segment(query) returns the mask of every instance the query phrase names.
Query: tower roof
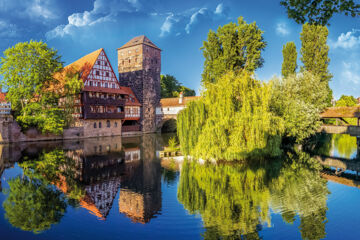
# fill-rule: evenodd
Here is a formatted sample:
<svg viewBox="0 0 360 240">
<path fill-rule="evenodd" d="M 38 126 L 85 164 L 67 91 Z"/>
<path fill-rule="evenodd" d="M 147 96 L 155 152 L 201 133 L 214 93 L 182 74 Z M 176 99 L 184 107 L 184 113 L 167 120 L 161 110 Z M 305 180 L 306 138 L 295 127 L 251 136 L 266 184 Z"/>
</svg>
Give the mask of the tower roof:
<svg viewBox="0 0 360 240">
<path fill-rule="evenodd" d="M 117 49 L 122 49 L 138 45 L 142 44 L 147 45 L 151 47 L 155 48 L 159 50 L 162 50 L 159 48 L 144 35 L 139 36 L 135 37 L 121 47 Z"/>
</svg>

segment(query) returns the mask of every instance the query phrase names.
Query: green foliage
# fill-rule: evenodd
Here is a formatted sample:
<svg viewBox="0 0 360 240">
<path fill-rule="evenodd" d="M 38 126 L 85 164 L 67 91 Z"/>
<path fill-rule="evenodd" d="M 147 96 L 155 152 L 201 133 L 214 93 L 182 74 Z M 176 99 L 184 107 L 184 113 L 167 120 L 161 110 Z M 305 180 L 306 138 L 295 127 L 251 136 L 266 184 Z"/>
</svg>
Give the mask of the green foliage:
<svg viewBox="0 0 360 240">
<path fill-rule="evenodd" d="M 209 83 L 216 83 L 220 77 L 228 71 L 236 71 L 245 70 L 249 72 L 253 72 L 258 68 L 262 66 L 264 62 L 260 52 L 267 46 L 262 36 L 263 32 L 258 27 L 255 22 L 248 24 L 244 21 L 242 17 L 238 17 L 238 24 L 232 22 L 218 28 L 217 33 L 211 30 L 208 34 L 207 41 L 204 41 L 202 49 L 205 60 L 203 73 L 202 76 L 202 82 L 206 88 Z"/>
<path fill-rule="evenodd" d="M 358 103 L 356 99 L 354 98 L 356 97 L 350 96 L 342 95 L 338 101 L 336 101 L 336 105 L 334 106 L 338 107 L 342 107 L 347 106 L 351 107 L 352 106 L 356 106 Z"/>
<path fill-rule="evenodd" d="M 7 98 L 12 104 L 16 119 L 23 129 L 31 127 L 36 127 L 43 133 L 48 133 L 61 134 L 64 127 L 70 126 L 72 122 L 72 114 L 74 111 L 75 97 L 77 97 L 83 87 L 83 83 L 77 72 L 71 71 L 66 72 L 63 86 L 54 76 L 62 70 L 62 64 L 56 50 L 48 48 L 46 44 L 41 42 L 31 41 L 29 42 L 19 43 L 12 47 L 5 50 L 4 56 L 1 60 L 0 72 L 3 76 L 1 84 L 8 88 Z"/>
<path fill-rule="evenodd" d="M 177 149 L 178 143 L 175 136 L 173 138 L 172 136 L 169 140 L 168 145 L 170 146 L 168 146 L 170 151 L 176 151 Z"/>
<path fill-rule="evenodd" d="M 271 103 L 271 110 L 278 116 L 284 120 L 285 128 L 285 136 L 295 138 L 296 142 L 301 142 L 315 133 L 321 125 L 320 114 L 327 105 L 328 90 L 326 89 L 327 83 L 321 80 L 318 76 L 314 75 L 309 72 L 304 71 L 304 72 L 281 79 L 272 79 L 273 89 Z"/>
<path fill-rule="evenodd" d="M 183 87 L 174 76 L 170 75 L 166 74 L 168 75 L 161 75 L 160 84 L 161 82 L 161 97 L 164 98 L 178 97 L 180 92 L 183 92 L 183 96 L 194 96 L 196 95 L 195 91 L 184 86 Z"/>
<path fill-rule="evenodd" d="M 197 143 L 199 135 L 201 134 L 202 128 L 207 118 L 207 114 L 205 104 L 201 101 L 191 101 L 187 106 L 187 107 L 180 112 L 177 117 L 177 133 L 180 144 L 181 151 L 184 155 L 188 155 L 193 150 Z"/>
<path fill-rule="evenodd" d="M 3 203 L 3 207 L 5 211 L 5 217 L 13 226 L 25 231 L 31 231 L 35 233 L 39 233 L 45 230 L 50 229 L 51 225 L 58 223 L 64 214 L 66 209 L 66 204 L 61 192 L 37 179 L 17 176 L 16 178 L 8 180 L 9 188 L 7 199 Z"/>
<path fill-rule="evenodd" d="M 40 102 L 40 96 L 44 88 L 54 81 L 53 74 L 62 69 L 62 64 L 56 50 L 47 48 L 49 47 L 43 42 L 30 41 L 30 42 L 19 43 L 14 46 L 9 48 L 4 51 L 4 57 L 1 58 L 0 65 L 0 73 L 3 77 L 0 84 L 8 89 L 7 99 L 11 102 L 15 115 L 27 114 L 23 110 L 27 104 L 34 102 Z"/>
<path fill-rule="evenodd" d="M 327 188 L 326 180 L 322 179 L 319 173 L 321 167 L 319 163 L 304 152 L 292 151 L 292 153 L 287 153 L 283 161 L 246 162 L 242 164 L 200 164 L 194 161 L 183 161 L 178 189 L 178 199 L 191 214 L 201 214 L 205 229 L 204 238 L 209 239 L 229 239 L 246 239 L 250 238 L 259 239 L 258 226 L 265 223 L 271 225 L 269 213 L 270 207 L 277 213 L 281 213 L 284 220 L 289 223 L 293 223 L 297 214 L 301 220 L 300 231 L 305 238 L 312 239 L 319 239 L 325 237 L 326 212 L 327 208 L 326 203 L 329 192 Z"/>
<path fill-rule="evenodd" d="M 360 5 L 353 0 L 307 0 L 281 0 L 280 4 L 285 7 L 287 11 L 288 17 L 294 19 L 297 23 L 302 24 L 306 22 L 313 24 L 322 25 L 328 25 L 330 20 L 334 13 L 343 13 L 347 16 L 349 15 L 353 17 L 360 16 Z"/>
<path fill-rule="evenodd" d="M 270 111 L 271 86 L 259 82 L 250 77 L 247 73 L 237 74 L 230 72 L 219 79 L 217 83 L 208 84 L 208 89 L 204 93 L 202 100 L 195 102 L 189 106 L 178 115 L 178 134 L 181 145 L 182 153 L 189 154 L 197 158 L 210 159 L 238 160 L 250 157 L 259 157 L 264 155 L 271 156 L 276 156 L 281 153 L 280 148 L 281 141 L 282 123 L 281 119 L 273 115 Z"/>
<path fill-rule="evenodd" d="M 302 56 L 301 60 L 304 66 L 300 67 L 303 72 L 305 70 L 310 72 L 315 75 L 320 77 L 321 81 L 327 83 L 326 88 L 328 92 L 327 102 L 329 106 L 331 104 L 332 96 L 332 92 L 329 86 L 329 82 L 332 77 L 333 76 L 329 73 L 328 66 L 330 62 L 330 58 L 328 56 L 329 47 L 327 44 L 328 31 L 327 27 L 319 25 L 313 25 L 307 23 L 303 25 L 302 31 L 300 35 L 302 46 L 300 51 Z"/>
<path fill-rule="evenodd" d="M 340 157 L 343 157 L 349 159 L 351 158 L 352 154 L 356 153 L 357 149 L 357 141 L 356 137 L 345 134 L 333 134 L 332 137 L 334 146 L 332 147 L 336 148 L 338 153 L 339 153 Z"/>
<path fill-rule="evenodd" d="M 191 214 L 201 213 L 205 229 L 213 229 L 214 233 L 218 233 L 221 237 L 233 237 L 256 233 L 257 226 L 262 223 L 266 223 L 270 226 L 269 207 L 270 195 L 269 188 L 266 186 L 267 178 L 265 169 L 261 167 L 253 169 L 246 165 L 218 165 L 208 164 L 202 165 L 198 163 L 185 161 L 182 167 L 178 191 L 178 199 Z"/>
<path fill-rule="evenodd" d="M 288 77 L 288 76 L 296 73 L 297 65 L 297 54 L 296 47 L 294 42 L 288 42 L 283 47 L 282 53 L 283 55 L 282 71 L 282 75 L 284 78 Z"/>
</svg>

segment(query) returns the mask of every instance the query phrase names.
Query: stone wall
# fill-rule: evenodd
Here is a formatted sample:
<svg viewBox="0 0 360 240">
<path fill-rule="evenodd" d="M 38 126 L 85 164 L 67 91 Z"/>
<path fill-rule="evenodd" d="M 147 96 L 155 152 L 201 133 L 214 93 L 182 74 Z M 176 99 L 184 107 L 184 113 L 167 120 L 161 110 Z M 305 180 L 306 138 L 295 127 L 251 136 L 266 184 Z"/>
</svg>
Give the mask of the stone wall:
<svg viewBox="0 0 360 240">
<path fill-rule="evenodd" d="M 22 133 L 20 126 L 19 126 L 16 121 L 0 121 L 0 143 L 16 142 L 37 141 L 59 140 L 68 139 L 74 139 L 94 137 L 111 136 L 118 136 L 122 135 L 121 128 L 122 123 L 120 119 L 116 120 L 112 119 L 108 120 L 104 119 L 97 120 L 79 120 L 76 125 L 78 127 L 72 127 L 64 130 L 62 135 L 49 134 L 51 133 L 44 134 L 40 132 L 35 128 L 31 128 Z M 94 127 L 96 124 L 96 128 Z"/>
</svg>

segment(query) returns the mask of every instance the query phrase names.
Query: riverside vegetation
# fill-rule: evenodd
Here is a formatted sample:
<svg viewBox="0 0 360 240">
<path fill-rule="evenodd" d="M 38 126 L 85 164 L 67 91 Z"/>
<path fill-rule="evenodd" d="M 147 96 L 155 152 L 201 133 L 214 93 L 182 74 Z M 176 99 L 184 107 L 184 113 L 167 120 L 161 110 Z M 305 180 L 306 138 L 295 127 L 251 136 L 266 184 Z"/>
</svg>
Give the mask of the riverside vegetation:
<svg viewBox="0 0 360 240">
<path fill-rule="evenodd" d="M 202 98 L 189 104 L 178 116 L 178 135 L 182 153 L 198 158 L 232 161 L 251 158 L 274 157 L 282 154 L 281 146 L 284 142 L 291 143 L 303 143 L 314 134 L 321 124 L 320 113 L 331 103 L 332 93 L 328 83 L 332 77 L 328 70 L 329 61 L 328 52 L 329 48 L 326 43 L 328 31 L 325 26 L 304 23 L 301 34 L 302 46 L 300 52 L 303 65 L 297 73 L 297 54 L 295 45 L 291 42 L 284 46 L 283 55 L 284 59 L 281 79 L 276 77 L 267 83 L 255 79 L 254 71 L 264 64 L 261 53 L 266 47 L 262 32 L 255 23 L 248 24 L 240 17 L 237 23 L 230 23 L 219 27 L 216 33 L 210 30 L 208 37 L 202 48 L 205 59 L 202 77 Z"/>
</svg>

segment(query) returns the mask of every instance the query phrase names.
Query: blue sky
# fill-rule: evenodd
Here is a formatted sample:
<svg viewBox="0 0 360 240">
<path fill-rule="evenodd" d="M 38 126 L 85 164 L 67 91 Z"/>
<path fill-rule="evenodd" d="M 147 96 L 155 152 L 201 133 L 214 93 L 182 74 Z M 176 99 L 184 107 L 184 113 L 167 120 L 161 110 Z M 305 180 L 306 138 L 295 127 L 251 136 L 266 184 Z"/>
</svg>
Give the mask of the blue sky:
<svg viewBox="0 0 360 240">
<path fill-rule="evenodd" d="M 139 35 L 146 35 L 158 46 L 162 49 L 162 73 L 173 75 L 186 86 L 195 89 L 199 92 L 202 69 L 204 60 L 200 48 L 210 29 L 216 30 L 219 25 L 223 25 L 231 21 L 236 21 L 239 16 L 243 16 L 248 23 L 255 21 L 264 32 L 264 37 L 268 44 L 263 54 L 265 61 L 264 66 L 256 72 L 257 78 L 264 81 L 268 81 L 275 75 L 280 75 L 282 59 L 282 46 L 289 41 L 295 41 L 299 53 L 301 44 L 299 37 L 301 26 L 292 20 L 288 19 L 284 8 L 279 5 L 279 0 L 196 0 L 185 0 L 179 1 L 165 0 L 27 0 L 0 0 L 0 52 L 20 41 L 43 40 L 50 46 L 58 50 L 64 63 L 68 64 L 88 53 L 100 48 L 104 48 L 115 70 L 117 66 L 117 56 L 116 49 L 120 47 L 133 37 Z M 339 98 L 343 94 L 360 96 L 360 18 L 353 18 L 340 15 L 335 15 L 330 22 L 328 43 L 330 47 L 330 71 L 334 75 L 330 85 L 333 90 L 335 98 Z M 298 64 L 302 65 L 299 59 Z"/>
</svg>

